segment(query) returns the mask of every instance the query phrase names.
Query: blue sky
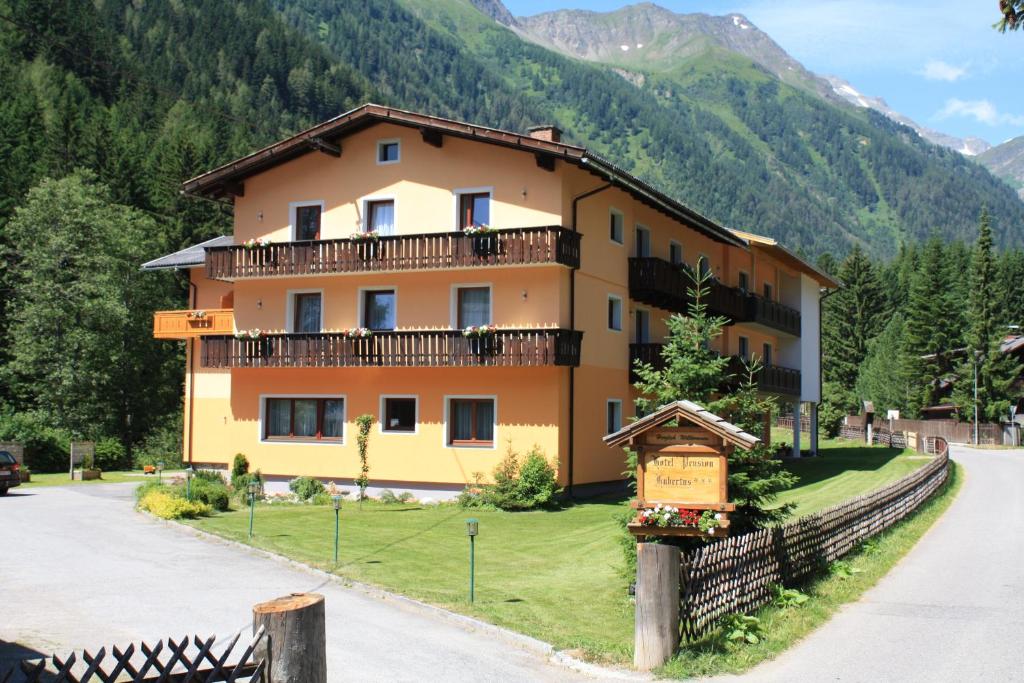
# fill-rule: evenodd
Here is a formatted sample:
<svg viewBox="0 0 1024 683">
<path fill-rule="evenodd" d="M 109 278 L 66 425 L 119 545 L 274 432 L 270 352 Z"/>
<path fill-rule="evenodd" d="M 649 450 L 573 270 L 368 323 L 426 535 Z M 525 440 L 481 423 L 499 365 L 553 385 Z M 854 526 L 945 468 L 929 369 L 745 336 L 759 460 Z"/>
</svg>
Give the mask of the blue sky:
<svg viewBox="0 0 1024 683">
<path fill-rule="evenodd" d="M 843 77 L 864 94 L 883 97 L 890 106 L 926 126 L 961 137 L 976 136 L 995 144 L 1024 133 L 1024 92 L 1016 83 L 1019 61 L 1024 52 L 1024 33 L 1003 35 L 991 28 L 998 17 L 998 0 L 906 0 L 902 2 L 869 0 L 663 0 L 657 3 L 679 13 L 743 14 L 810 70 Z M 517 17 L 566 7 L 608 12 L 630 3 L 619 0 L 504 0 L 507 6 Z"/>
</svg>

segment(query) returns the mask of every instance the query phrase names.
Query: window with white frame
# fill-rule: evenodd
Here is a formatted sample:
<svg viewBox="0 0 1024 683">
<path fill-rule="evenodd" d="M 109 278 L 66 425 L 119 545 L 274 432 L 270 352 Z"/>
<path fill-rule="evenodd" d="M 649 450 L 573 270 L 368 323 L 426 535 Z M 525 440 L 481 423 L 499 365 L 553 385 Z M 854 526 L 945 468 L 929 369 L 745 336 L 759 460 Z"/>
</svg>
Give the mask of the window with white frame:
<svg viewBox="0 0 1024 683">
<path fill-rule="evenodd" d="M 416 396 L 383 396 L 381 400 L 381 430 L 386 433 L 412 433 L 417 430 L 418 400 Z"/>
<path fill-rule="evenodd" d="M 606 405 L 606 434 L 611 434 L 619 431 L 622 427 L 622 401 L 618 399 L 608 399 Z"/>
<path fill-rule="evenodd" d="M 670 262 L 674 265 L 683 265 L 683 249 L 682 244 L 676 241 L 670 241 L 669 248 L 669 252 Z"/>
<path fill-rule="evenodd" d="M 396 329 L 396 290 L 390 289 L 370 289 L 362 290 L 362 318 L 361 325 L 371 330 L 380 331 L 388 331 Z"/>
<path fill-rule="evenodd" d="M 638 224 L 635 228 L 635 257 L 649 257 L 651 254 L 651 241 L 650 230 Z"/>
<path fill-rule="evenodd" d="M 650 342 L 650 310 L 638 308 L 634 312 L 634 317 L 635 327 L 634 331 L 635 343 L 640 344 L 645 344 Z"/>
<path fill-rule="evenodd" d="M 490 225 L 491 193 L 487 192 L 464 192 L 458 194 L 458 217 L 457 226 L 460 231 L 470 227 L 477 227 L 483 225 Z"/>
<path fill-rule="evenodd" d="M 608 330 L 622 331 L 622 299 L 613 295 L 608 295 Z"/>
<path fill-rule="evenodd" d="M 455 315 L 455 321 L 457 329 L 464 329 L 470 326 L 490 325 L 492 321 L 491 300 L 491 288 L 487 286 L 460 286 L 455 289 L 454 297 Z"/>
<path fill-rule="evenodd" d="M 395 203 L 393 199 L 381 199 L 379 200 L 367 200 L 365 204 L 365 232 L 376 232 L 381 235 L 395 235 Z"/>
<path fill-rule="evenodd" d="M 341 441 L 343 437 L 345 417 L 345 403 L 342 397 L 319 398 L 315 397 L 266 397 L 264 401 L 263 412 L 264 418 L 263 433 L 264 441 Z"/>
<path fill-rule="evenodd" d="M 377 164 L 381 165 L 398 163 L 400 160 L 400 141 L 396 139 L 391 140 L 382 140 L 377 142 Z"/>
<path fill-rule="evenodd" d="M 448 444 L 454 446 L 494 446 L 494 429 L 496 417 L 495 402 L 494 398 L 477 398 L 450 398 L 448 406 Z"/>
<path fill-rule="evenodd" d="M 297 292 L 291 293 L 291 318 L 289 322 L 293 333 L 318 333 L 322 331 L 322 292 Z"/>
<path fill-rule="evenodd" d="M 765 342 L 763 345 L 763 363 L 764 367 L 771 367 L 773 364 L 773 346 L 769 343 Z"/>
<path fill-rule="evenodd" d="M 609 235 L 611 241 L 620 245 L 624 243 L 624 217 L 622 213 L 612 208 L 609 213 Z"/>
<path fill-rule="evenodd" d="M 749 355 L 749 341 L 748 337 L 744 336 L 738 336 L 738 356 L 744 360 L 748 359 Z"/>
<path fill-rule="evenodd" d="M 291 226 L 291 239 L 297 241 L 305 241 L 318 240 L 322 238 L 322 219 L 324 211 L 324 202 L 320 200 L 293 202 L 289 204 L 289 218 Z"/>
</svg>

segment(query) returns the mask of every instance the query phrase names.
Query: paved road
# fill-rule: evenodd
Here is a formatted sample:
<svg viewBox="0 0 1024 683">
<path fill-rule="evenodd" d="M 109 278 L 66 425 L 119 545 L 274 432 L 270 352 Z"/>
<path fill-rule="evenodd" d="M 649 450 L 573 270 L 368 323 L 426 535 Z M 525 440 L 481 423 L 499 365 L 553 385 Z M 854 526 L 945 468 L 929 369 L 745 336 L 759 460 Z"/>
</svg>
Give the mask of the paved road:
<svg viewBox="0 0 1024 683">
<path fill-rule="evenodd" d="M 755 669 L 740 680 L 789 683 L 834 681 L 879 683 L 888 681 L 979 682 L 1024 681 L 1024 451 L 983 451 L 953 447 L 953 456 L 966 470 L 964 485 L 956 501 L 915 547 L 880 583 L 857 602 L 840 611 L 831 621 L 777 659 Z"/>
<path fill-rule="evenodd" d="M 227 636 L 241 629 L 251 633 L 251 605 L 299 590 L 326 595 L 328 638 L 328 672 L 330 681 L 459 681 L 584 681 L 585 675 L 549 662 L 539 653 L 396 602 L 370 596 L 274 560 L 132 512 L 131 483 L 82 487 L 16 489 L 0 500 L 0 525 L 4 546 L 0 553 L 0 657 L 21 647 L 45 653 L 115 644 L 195 633 Z"/>
</svg>

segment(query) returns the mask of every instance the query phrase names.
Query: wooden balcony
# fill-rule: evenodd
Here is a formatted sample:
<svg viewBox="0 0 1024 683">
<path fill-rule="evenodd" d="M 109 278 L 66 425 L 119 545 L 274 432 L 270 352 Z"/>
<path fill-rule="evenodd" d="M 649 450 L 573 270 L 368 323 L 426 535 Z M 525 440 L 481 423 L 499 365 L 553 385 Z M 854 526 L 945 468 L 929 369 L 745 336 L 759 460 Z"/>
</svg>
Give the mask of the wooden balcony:
<svg viewBox="0 0 1024 683">
<path fill-rule="evenodd" d="M 757 323 L 794 336 L 801 336 L 801 315 L 799 311 L 779 303 L 754 294 L 747 294 L 748 306 L 746 314 L 741 321 Z"/>
<path fill-rule="evenodd" d="M 686 266 L 676 265 L 655 257 L 629 258 L 629 281 L 630 297 L 639 302 L 678 313 L 687 313 L 692 300 L 691 291 L 695 286 Z M 732 321 L 741 320 L 746 314 L 748 307 L 745 294 L 739 289 L 728 286 L 713 280 L 708 286 L 708 293 L 705 303 L 710 314 L 724 316 Z"/>
<path fill-rule="evenodd" d="M 159 311 L 154 313 L 153 337 L 159 339 L 189 339 L 209 335 L 231 334 L 234 330 L 233 309 L 208 309 L 202 310 Z"/>
<path fill-rule="evenodd" d="M 209 368 L 340 367 L 480 367 L 579 366 L 582 332 L 559 329 L 497 330 L 494 334 L 476 338 L 466 338 L 460 330 L 375 332 L 368 338 L 349 338 L 344 333 L 288 334 L 265 335 L 257 339 L 239 339 L 232 336 L 204 337 L 200 364 Z"/>
<path fill-rule="evenodd" d="M 788 396 L 799 396 L 801 388 L 801 371 L 775 365 L 762 367 L 757 373 L 755 379 L 758 389 L 766 393 Z M 657 368 L 663 367 L 664 363 L 661 355 L 663 344 L 659 343 L 651 343 L 637 344 L 630 344 L 630 357 L 631 381 L 636 381 L 634 366 L 637 361 L 647 363 Z M 742 380 L 746 371 L 742 360 L 736 356 L 730 356 L 727 372 L 734 376 L 732 382 L 736 383 Z"/>
<path fill-rule="evenodd" d="M 554 264 L 578 269 L 580 262 L 580 235 L 561 226 L 502 229 L 489 235 L 467 236 L 462 232 L 383 236 L 374 241 L 343 239 L 273 243 L 267 246 L 250 248 L 240 245 L 207 248 L 206 253 L 207 276 L 214 279 L 231 280 L 249 278 L 461 268 Z"/>
</svg>

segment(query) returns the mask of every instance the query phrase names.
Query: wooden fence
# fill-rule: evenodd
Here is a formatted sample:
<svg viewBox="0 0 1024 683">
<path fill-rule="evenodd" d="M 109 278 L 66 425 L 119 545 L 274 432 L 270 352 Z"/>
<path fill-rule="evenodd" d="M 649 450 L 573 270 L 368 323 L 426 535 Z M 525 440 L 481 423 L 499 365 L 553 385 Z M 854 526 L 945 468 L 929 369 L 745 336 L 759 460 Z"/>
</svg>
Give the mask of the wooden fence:
<svg viewBox="0 0 1024 683">
<path fill-rule="evenodd" d="M 943 442 L 941 454 L 921 469 L 875 492 L 851 500 L 813 515 L 802 517 L 782 526 L 760 530 L 722 540 L 681 556 L 680 625 L 683 639 L 696 640 L 713 633 L 721 616 L 732 613 L 748 613 L 770 602 L 773 596 L 771 587 L 776 584 L 791 586 L 851 551 L 862 541 L 883 531 L 912 512 L 944 483 L 948 476 L 948 450 Z"/>
</svg>

